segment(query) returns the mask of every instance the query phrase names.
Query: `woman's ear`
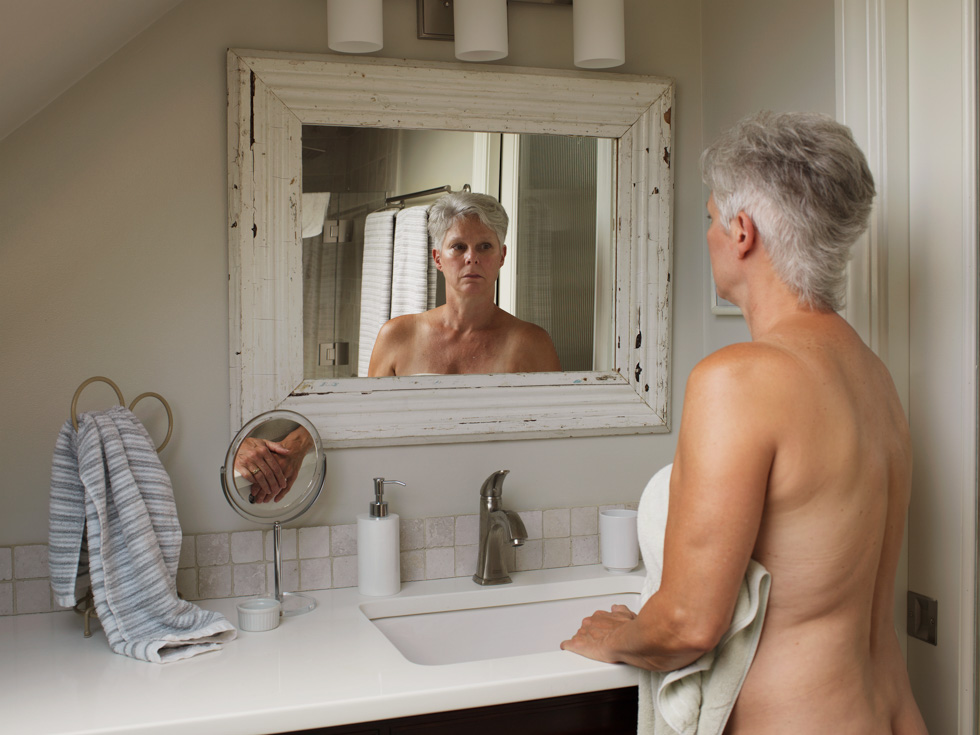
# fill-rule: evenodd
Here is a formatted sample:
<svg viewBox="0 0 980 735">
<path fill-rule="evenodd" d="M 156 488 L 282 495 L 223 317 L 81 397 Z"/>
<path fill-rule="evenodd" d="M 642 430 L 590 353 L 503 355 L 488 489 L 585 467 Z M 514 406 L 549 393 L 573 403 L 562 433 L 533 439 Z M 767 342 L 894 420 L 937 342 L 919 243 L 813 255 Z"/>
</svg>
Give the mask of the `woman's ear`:
<svg viewBox="0 0 980 735">
<path fill-rule="evenodd" d="M 441 260 L 441 254 L 437 248 L 432 248 L 431 254 L 436 266 L 438 270 L 442 271 Z"/>
<path fill-rule="evenodd" d="M 757 243 L 758 233 L 751 217 L 744 211 L 739 211 L 733 219 L 730 225 L 731 238 L 735 245 L 739 259 L 746 257 L 754 248 Z"/>
</svg>

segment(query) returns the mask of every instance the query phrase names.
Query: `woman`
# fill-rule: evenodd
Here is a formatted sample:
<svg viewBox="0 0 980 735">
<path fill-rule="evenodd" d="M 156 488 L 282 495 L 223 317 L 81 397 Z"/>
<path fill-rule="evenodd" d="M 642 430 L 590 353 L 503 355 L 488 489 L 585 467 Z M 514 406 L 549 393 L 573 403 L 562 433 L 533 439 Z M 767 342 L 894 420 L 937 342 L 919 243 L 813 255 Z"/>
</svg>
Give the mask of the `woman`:
<svg viewBox="0 0 980 735">
<path fill-rule="evenodd" d="M 373 350 L 368 373 L 369 377 L 429 374 L 471 374 L 560 371 L 560 363 L 550 336 L 539 326 L 517 318 L 495 305 L 496 281 L 506 256 L 505 238 L 508 224 L 507 214 L 499 203 L 487 194 L 451 193 L 440 198 L 430 209 L 428 230 L 433 245 L 432 257 L 445 278 L 447 303 L 423 313 L 404 315 L 390 320 L 381 328 Z"/>
</svg>

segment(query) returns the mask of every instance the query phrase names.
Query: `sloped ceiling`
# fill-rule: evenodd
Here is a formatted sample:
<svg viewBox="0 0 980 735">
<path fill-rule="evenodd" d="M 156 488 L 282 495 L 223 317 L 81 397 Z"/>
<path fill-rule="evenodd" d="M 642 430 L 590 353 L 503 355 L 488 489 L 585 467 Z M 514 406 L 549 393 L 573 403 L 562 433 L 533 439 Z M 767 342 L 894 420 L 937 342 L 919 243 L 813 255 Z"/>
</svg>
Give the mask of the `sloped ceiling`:
<svg viewBox="0 0 980 735">
<path fill-rule="evenodd" d="M 183 0 L 0 0 L 0 141 L 6 137 Z"/>
</svg>

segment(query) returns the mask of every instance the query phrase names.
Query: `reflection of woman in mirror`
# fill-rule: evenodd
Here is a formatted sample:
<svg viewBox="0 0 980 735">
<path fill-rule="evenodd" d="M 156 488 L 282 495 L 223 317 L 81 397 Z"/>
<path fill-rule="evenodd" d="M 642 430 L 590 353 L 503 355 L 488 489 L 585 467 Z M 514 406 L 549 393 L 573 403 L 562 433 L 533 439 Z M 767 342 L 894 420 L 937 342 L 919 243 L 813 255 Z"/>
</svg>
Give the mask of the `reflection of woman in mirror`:
<svg viewBox="0 0 980 735">
<path fill-rule="evenodd" d="M 433 244 L 432 257 L 445 278 L 446 303 L 428 311 L 396 317 L 382 326 L 374 346 L 368 372 L 370 377 L 398 375 L 443 374 L 472 374 L 558 371 L 562 368 L 549 333 L 537 325 L 521 320 L 498 307 L 495 302 L 497 277 L 506 255 L 505 238 L 509 219 L 502 206 L 491 196 L 472 193 L 450 193 L 440 198 L 431 208 L 429 214 L 429 235 Z"/>
<path fill-rule="evenodd" d="M 302 426 L 298 426 L 279 441 L 273 441 L 254 436 L 250 436 L 243 440 L 236 454 L 235 461 L 235 468 L 244 478 L 251 478 L 253 483 L 250 492 L 250 502 L 263 503 L 271 501 L 279 502 L 293 486 L 306 454 L 314 447 L 312 438 L 307 430 Z"/>
</svg>

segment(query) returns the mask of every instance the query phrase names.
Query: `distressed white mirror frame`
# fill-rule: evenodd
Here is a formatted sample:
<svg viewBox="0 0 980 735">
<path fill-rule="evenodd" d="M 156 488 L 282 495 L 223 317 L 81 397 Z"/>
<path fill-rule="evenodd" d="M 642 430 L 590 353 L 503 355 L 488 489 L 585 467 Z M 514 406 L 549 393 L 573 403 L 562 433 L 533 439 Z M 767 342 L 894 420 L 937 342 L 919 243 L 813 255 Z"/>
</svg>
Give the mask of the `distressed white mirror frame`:
<svg viewBox="0 0 980 735">
<path fill-rule="evenodd" d="M 299 412 L 312 420 L 327 447 L 362 446 L 640 433 L 669 430 L 669 400 L 672 208 L 672 81 L 648 76 L 339 56 L 232 50 L 228 54 L 229 113 L 229 204 L 231 432 L 252 416 L 278 408 Z M 615 371 L 319 380 L 302 379 L 301 183 L 301 126 L 307 124 L 596 136 L 617 139 Z"/>
</svg>

